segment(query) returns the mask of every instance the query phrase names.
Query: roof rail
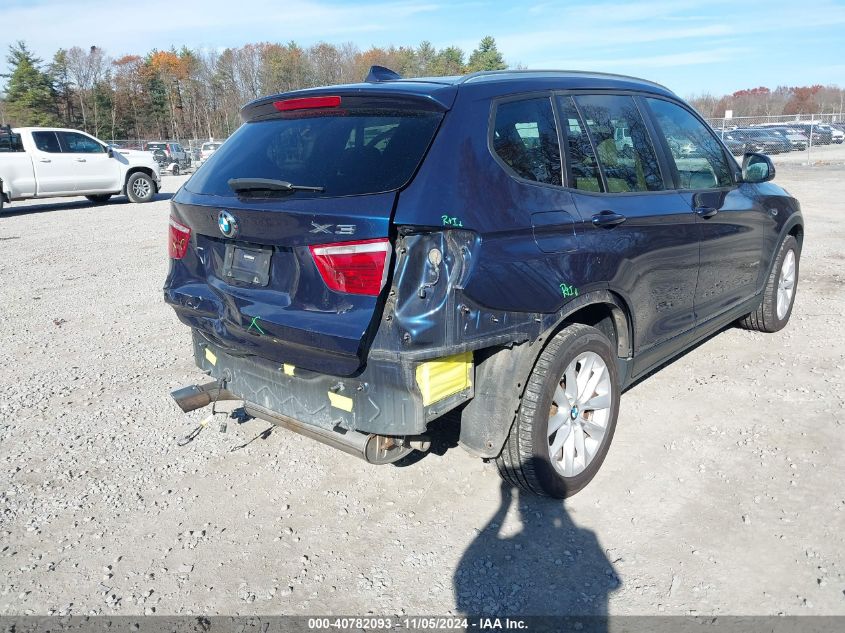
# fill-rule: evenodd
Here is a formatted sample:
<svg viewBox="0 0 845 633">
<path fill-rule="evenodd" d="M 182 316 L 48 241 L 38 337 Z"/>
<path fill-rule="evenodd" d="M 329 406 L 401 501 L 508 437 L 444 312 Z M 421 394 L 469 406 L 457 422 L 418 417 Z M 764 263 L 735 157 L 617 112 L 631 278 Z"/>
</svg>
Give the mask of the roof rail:
<svg viewBox="0 0 845 633">
<path fill-rule="evenodd" d="M 402 79 L 401 75 L 390 69 L 379 65 L 372 65 L 364 81 L 368 83 L 377 83 L 387 81 L 393 81 Z"/>
<path fill-rule="evenodd" d="M 671 90 L 665 86 L 656 82 L 632 76 L 610 73 L 594 71 L 571 70 L 549 69 L 506 69 L 504 70 L 494 70 L 478 71 L 464 76 L 457 83 L 468 83 L 475 79 L 490 76 L 516 74 L 560 74 L 601 76 L 611 78 L 635 80 L 661 88 L 671 92 Z"/>
</svg>

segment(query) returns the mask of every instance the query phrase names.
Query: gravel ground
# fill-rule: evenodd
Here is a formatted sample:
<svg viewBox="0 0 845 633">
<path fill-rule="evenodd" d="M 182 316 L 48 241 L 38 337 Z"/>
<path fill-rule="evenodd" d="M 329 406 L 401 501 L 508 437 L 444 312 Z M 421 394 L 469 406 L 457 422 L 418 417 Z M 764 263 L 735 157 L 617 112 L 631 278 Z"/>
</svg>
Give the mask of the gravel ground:
<svg viewBox="0 0 845 633">
<path fill-rule="evenodd" d="M 162 302 L 169 193 L 144 206 L 119 199 L 99 208 L 82 201 L 14 204 L 0 220 L 0 458 L 0 614 L 444 614 L 448 612 L 642 614 L 845 614 L 845 452 L 843 440 L 843 354 L 845 183 L 842 168 L 788 166 L 776 178 L 803 202 L 807 227 L 798 298 L 789 328 L 773 336 L 728 329 L 626 393 L 610 456 L 592 485 L 565 503 L 529 497 L 502 486 L 493 468 L 457 449 L 429 455 L 409 467 L 374 467 L 281 429 L 261 438 L 266 422 L 230 423 L 226 435 L 209 428 L 186 448 L 175 444 L 205 413 L 180 414 L 168 391 L 204 378 L 192 365 L 189 333 Z M 185 178 L 164 177 L 165 192 L 173 192 Z"/>
</svg>

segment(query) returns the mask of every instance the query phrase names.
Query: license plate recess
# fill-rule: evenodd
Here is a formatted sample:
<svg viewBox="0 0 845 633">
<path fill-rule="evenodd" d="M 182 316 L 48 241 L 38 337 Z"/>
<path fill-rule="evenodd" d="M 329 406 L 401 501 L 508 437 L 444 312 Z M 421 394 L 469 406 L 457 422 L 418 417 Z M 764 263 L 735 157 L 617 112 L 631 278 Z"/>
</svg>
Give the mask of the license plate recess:
<svg viewBox="0 0 845 633">
<path fill-rule="evenodd" d="M 223 277 L 227 282 L 236 281 L 259 286 L 267 286 L 269 282 L 270 263 L 272 254 L 272 249 L 256 247 L 250 247 L 229 243 L 226 247 L 223 266 Z"/>
</svg>

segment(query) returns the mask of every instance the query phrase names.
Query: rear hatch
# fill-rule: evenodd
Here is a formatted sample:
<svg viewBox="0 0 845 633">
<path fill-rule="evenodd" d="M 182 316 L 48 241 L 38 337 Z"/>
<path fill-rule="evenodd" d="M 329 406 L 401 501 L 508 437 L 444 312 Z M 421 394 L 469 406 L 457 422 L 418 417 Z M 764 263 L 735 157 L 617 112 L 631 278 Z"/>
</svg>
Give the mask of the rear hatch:
<svg viewBox="0 0 845 633">
<path fill-rule="evenodd" d="M 454 94 L 445 101 L 421 94 L 403 94 L 392 87 L 387 90 L 325 90 L 256 101 L 241 111 L 246 123 L 204 163 L 173 199 L 169 241 L 171 268 L 165 286 L 165 298 L 176 310 L 181 320 L 233 355 L 252 355 L 324 373 L 349 376 L 361 367 L 376 323 L 380 317 L 392 254 L 391 220 L 399 190 L 410 181 L 428 149 Z"/>
</svg>

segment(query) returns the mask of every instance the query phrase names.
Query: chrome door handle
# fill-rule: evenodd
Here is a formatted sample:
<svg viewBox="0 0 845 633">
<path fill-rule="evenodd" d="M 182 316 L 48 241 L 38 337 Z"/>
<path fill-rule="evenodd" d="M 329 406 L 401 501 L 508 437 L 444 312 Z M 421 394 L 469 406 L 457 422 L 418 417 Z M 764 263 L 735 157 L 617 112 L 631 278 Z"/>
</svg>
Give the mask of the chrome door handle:
<svg viewBox="0 0 845 633">
<path fill-rule="evenodd" d="M 598 227 L 603 227 L 610 228 L 618 225 L 626 221 L 627 218 L 623 215 L 610 211 L 603 211 L 592 216 L 592 224 Z"/>
<path fill-rule="evenodd" d="M 51 161 L 51 159 L 47 158 L 42 158 L 38 160 L 43 163 L 50 163 Z"/>
<path fill-rule="evenodd" d="M 86 159 L 84 158 L 75 158 L 76 162 L 86 162 Z"/>
</svg>

